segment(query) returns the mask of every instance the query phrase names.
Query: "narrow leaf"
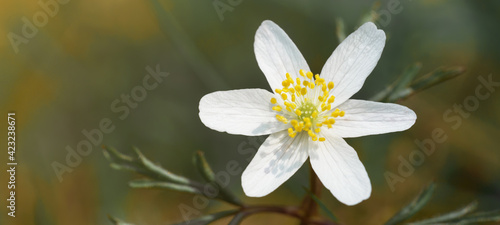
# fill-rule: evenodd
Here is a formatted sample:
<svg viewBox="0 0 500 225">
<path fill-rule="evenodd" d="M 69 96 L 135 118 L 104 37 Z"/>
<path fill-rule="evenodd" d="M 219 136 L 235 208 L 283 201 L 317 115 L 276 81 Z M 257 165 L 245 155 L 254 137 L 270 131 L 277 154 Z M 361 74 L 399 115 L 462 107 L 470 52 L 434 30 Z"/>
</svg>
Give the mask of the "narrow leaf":
<svg viewBox="0 0 500 225">
<path fill-rule="evenodd" d="M 418 92 L 423 90 L 441 83 L 448 80 L 456 77 L 459 75 L 463 74 L 465 72 L 465 68 L 461 67 L 442 67 L 437 69 L 432 72 L 427 74 L 416 80 L 412 83 L 410 87 L 413 91 L 414 92 Z"/>
<path fill-rule="evenodd" d="M 177 191 L 185 192 L 195 194 L 201 194 L 199 190 L 193 187 L 186 185 L 179 184 L 160 181 L 146 180 L 134 180 L 129 182 L 129 186 L 133 188 L 156 188 L 169 189 Z"/>
<path fill-rule="evenodd" d="M 435 188 L 435 185 L 436 184 L 432 183 L 429 185 L 423 190 L 421 192 L 413 201 L 403 208 L 390 219 L 386 222 L 386 225 L 390 225 L 397 224 L 411 217 L 416 213 L 422 209 L 425 204 L 429 201 L 433 193 Z"/>
<path fill-rule="evenodd" d="M 371 8 L 366 12 L 362 14 L 359 21 L 360 25 L 360 26 L 365 23 L 368 22 L 372 22 L 376 23 L 380 18 L 380 15 L 377 13 L 379 8 L 380 8 L 381 4 L 380 0 L 378 0 L 373 3 Z"/>
<path fill-rule="evenodd" d="M 145 157 L 140 151 L 140 150 L 135 147 L 134 148 L 135 151 L 138 156 L 140 162 L 147 170 L 152 172 L 162 178 L 166 181 L 170 181 L 175 183 L 184 184 L 190 184 L 190 180 L 184 177 L 174 174 L 158 165 L 155 164 Z"/>
<path fill-rule="evenodd" d="M 200 151 L 197 151 L 194 156 L 193 160 L 195 165 L 200 173 L 206 181 L 211 182 L 215 182 L 215 175 L 213 171 L 206 160 L 205 156 L 204 158 L 204 153 Z"/>
<path fill-rule="evenodd" d="M 239 225 L 248 214 L 244 212 L 239 212 L 241 213 L 236 214 L 233 218 L 229 223 L 228 225 Z"/>
<path fill-rule="evenodd" d="M 383 90 L 376 94 L 371 98 L 370 97 L 370 101 L 374 101 L 379 102 L 384 101 L 392 91 L 394 87 L 394 85 L 389 85 Z"/>
<path fill-rule="evenodd" d="M 241 201 L 229 190 L 218 182 L 215 178 L 215 175 L 204 156 L 203 152 L 199 151 L 198 150 L 195 154 L 194 159 L 194 163 L 198 170 L 202 175 L 205 180 L 206 180 L 212 185 L 219 190 L 219 195 L 216 197 L 227 202 L 236 205 L 241 206 L 243 205 Z"/>
<path fill-rule="evenodd" d="M 465 69 L 462 67 L 441 67 L 421 77 L 411 81 L 408 86 L 406 82 L 416 74 L 408 74 L 412 76 L 407 76 L 406 81 L 402 82 L 400 87 L 397 87 L 401 80 L 401 77 L 383 90 L 375 95 L 369 100 L 374 101 L 378 101 L 395 102 L 399 100 L 405 99 L 409 97 L 414 94 L 433 86 L 437 85 L 443 82 L 458 76 L 464 73 Z M 400 90 L 395 91 L 396 88 Z"/>
<path fill-rule="evenodd" d="M 323 212 L 332 220 L 336 222 L 338 222 L 338 220 L 335 216 L 328 208 L 316 195 L 306 188 L 304 186 L 304 189 L 318 205 Z"/>
<path fill-rule="evenodd" d="M 114 148 L 107 146 L 103 146 L 103 153 L 106 159 L 110 162 L 110 166 L 114 169 L 131 171 L 143 174 L 148 172 L 142 167 L 142 166 L 138 164 L 137 160 L 131 157 L 121 153 Z"/>
<path fill-rule="evenodd" d="M 400 96 L 404 96 L 406 95 L 405 91 L 409 86 L 415 78 L 422 66 L 421 63 L 416 63 L 406 68 L 396 82 L 395 86 L 390 94 L 388 98 L 388 102 L 394 102 L 400 98 Z"/>
<path fill-rule="evenodd" d="M 121 153 L 114 148 L 109 146 L 102 146 L 105 157 L 110 161 L 127 162 L 131 162 L 134 160 L 129 156 L 125 155 Z"/>
<path fill-rule="evenodd" d="M 339 43 L 341 43 L 346 37 L 345 26 L 344 22 L 342 18 L 339 17 L 335 19 L 336 25 L 336 35 L 338 39 Z"/>
<path fill-rule="evenodd" d="M 134 224 L 124 222 L 120 220 L 119 219 L 114 217 L 110 215 L 108 215 L 108 218 L 113 224 L 118 225 L 132 225 Z"/>
<path fill-rule="evenodd" d="M 484 212 L 481 212 L 469 215 L 466 216 L 457 220 L 451 221 L 449 221 L 453 224 L 458 224 L 462 225 L 467 224 L 476 224 L 480 222 L 500 222 L 500 208 L 496 210 Z"/>
<path fill-rule="evenodd" d="M 414 225 L 418 225 L 433 224 L 442 222 L 446 222 L 452 220 L 460 218 L 469 213 L 473 211 L 477 208 L 477 202 L 475 201 L 466 206 L 454 211 L 435 217 L 415 222 L 409 224 Z"/>
</svg>

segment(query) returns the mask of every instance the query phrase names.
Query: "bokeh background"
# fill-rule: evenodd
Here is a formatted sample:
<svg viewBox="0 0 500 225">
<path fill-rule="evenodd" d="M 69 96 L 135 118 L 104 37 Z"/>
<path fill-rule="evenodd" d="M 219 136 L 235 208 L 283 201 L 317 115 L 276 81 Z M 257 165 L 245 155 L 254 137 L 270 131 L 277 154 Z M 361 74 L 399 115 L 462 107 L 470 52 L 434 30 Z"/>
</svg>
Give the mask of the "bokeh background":
<svg viewBox="0 0 500 225">
<path fill-rule="evenodd" d="M 109 118 L 117 128 L 105 136 L 101 144 L 113 146 L 128 154 L 132 153 L 131 146 L 137 146 L 147 156 L 172 171 L 201 181 L 192 164 L 192 155 L 197 150 L 203 150 L 216 171 L 223 170 L 228 161 L 237 160 L 243 169 L 248 163 L 248 156 L 238 153 L 239 146 L 250 141 L 247 137 L 216 132 L 205 127 L 198 118 L 198 102 L 202 96 L 213 91 L 257 87 L 270 89 L 255 60 L 253 49 L 254 34 L 263 20 L 270 19 L 280 25 L 296 43 L 314 72 L 319 72 L 328 57 L 339 43 L 336 36 L 336 18 L 343 18 L 347 33 L 352 32 L 377 4 L 377 11 L 389 9 L 389 1 L 281 1 L 275 0 L 243 1 L 123 0 L 70 0 L 65 4 L 58 4 L 58 10 L 28 43 L 21 43 L 16 54 L 7 36 L 10 32 L 22 34 L 23 17 L 30 19 L 43 8 L 36 1 L 21 0 L 0 2 L 0 105 L 3 116 L 8 111 L 17 112 L 17 213 L 15 219 L 8 217 L 5 205 L 0 207 L 0 224 L 16 225 L 51 224 L 63 225 L 110 224 L 107 218 L 109 214 L 135 224 L 167 224 L 182 220 L 178 204 L 192 205 L 192 196 L 172 191 L 130 189 L 126 183 L 136 175 L 111 169 L 97 145 L 71 173 L 65 173 L 61 183 L 57 178 L 51 165 L 55 161 L 63 163 L 67 153 L 66 146 L 76 147 L 78 142 L 86 138 L 81 131 L 98 128 L 100 119 Z M 443 113 L 473 94 L 479 84 L 478 77 L 492 75 L 494 81 L 500 81 L 500 1 L 418 1 L 400 0 L 402 11 L 392 15 L 388 23 L 379 26 L 389 37 L 379 64 L 355 98 L 368 99 L 386 87 L 408 66 L 416 62 L 423 63 L 421 75 L 441 66 L 462 66 L 468 69 L 464 75 L 422 92 L 402 102 L 417 113 L 419 119 L 411 129 L 400 133 L 349 139 L 349 143 L 356 149 L 370 176 L 373 187 L 372 197 L 360 204 L 350 207 L 341 204 L 327 191 L 322 192 L 324 201 L 344 224 L 381 224 L 409 201 L 426 185 L 434 180 L 438 185 L 434 198 L 415 218 L 423 218 L 452 210 L 475 200 L 479 201 L 480 209 L 486 210 L 500 207 L 500 91 L 494 92 L 454 130 L 443 118 Z M 386 171 L 397 173 L 400 155 L 407 159 L 410 153 L 418 148 L 413 141 L 430 138 L 435 127 L 443 129 L 448 137 L 404 182 L 396 184 L 393 193 L 383 176 Z M 141 83 L 148 66 L 157 66 L 170 74 L 157 88 L 147 93 L 147 97 L 123 120 L 110 107 L 111 103 Z M 302 187 L 308 185 L 308 167 L 304 167 L 277 191 L 264 198 L 257 199 L 244 197 L 238 176 L 231 177 L 230 186 L 245 202 L 299 204 L 304 192 Z M 279 215 L 265 214 L 251 217 L 243 224 L 280 224 L 295 221 Z M 0 157 L 4 168 L 0 174 L 1 199 L 7 199 L 6 147 Z M 212 201 L 203 213 L 213 212 L 231 208 L 228 204 Z M 220 18 L 213 2 L 220 2 L 230 7 Z M 7 123 L 1 123 L 2 136 L 6 137 Z M 0 146 L 6 146 L 6 138 L 1 138 Z"/>
</svg>

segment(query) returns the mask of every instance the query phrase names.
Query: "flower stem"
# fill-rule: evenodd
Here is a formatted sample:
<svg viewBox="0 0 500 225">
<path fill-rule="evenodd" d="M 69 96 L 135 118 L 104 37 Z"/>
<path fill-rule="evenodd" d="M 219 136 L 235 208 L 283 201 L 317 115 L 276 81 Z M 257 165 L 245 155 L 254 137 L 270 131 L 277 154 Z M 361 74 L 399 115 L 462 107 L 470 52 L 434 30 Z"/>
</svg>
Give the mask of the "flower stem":
<svg viewBox="0 0 500 225">
<path fill-rule="evenodd" d="M 282 214 L 299 219 L 301 225 L 313 224 L 320 225 L 338 225 L 338 223 L 321 218 L 314 218 L 318 212 L 318 205 L 313 199 L 311 194 L 307 194 L 304 199 L 300 207 L 286 206 L 261 205 L 259 206 L 244 206 L 240 209 L 241 217 L 246 217 L 258 213 L 263 213 L 268 212 Z M 321 194 L 322 186 L 319 179 L 313 169 L 309 162 L 310 176 L 310 192 L 314 195 L 319 198 Z"/>
<path fill-rule="evenodd" d="M 307 195 L 304 199 L 302 204 L 302 208 L 304 212 L 304 216 L 303 216 L 301 221 L 301 225 L 309 224 L 311 220 L 311 218 L 315 216 L 316 215 L 318 206 L 316 202 L 312 199 L 311 195 Z M 310 192 L 319 198 L 321 194 L 321 191 L 322 187 L 318 177 L 317 176 L 313 169 L 311 164 L 309 162 L 310 178 Z"/>
</svg>

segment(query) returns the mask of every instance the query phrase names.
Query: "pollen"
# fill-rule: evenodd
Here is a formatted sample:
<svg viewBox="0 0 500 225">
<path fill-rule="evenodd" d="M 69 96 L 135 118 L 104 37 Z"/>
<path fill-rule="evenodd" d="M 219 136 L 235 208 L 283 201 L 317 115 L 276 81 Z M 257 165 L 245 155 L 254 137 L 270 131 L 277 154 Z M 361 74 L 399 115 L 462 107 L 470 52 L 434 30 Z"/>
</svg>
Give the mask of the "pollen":
<svg viewBox="0 0 500 225">
<path fill-rule="evenodd" d="M 321 137 L 321 131 L 325 129 L 331 129 L 335 123 L 335 118 L 341 117 L 345 116 L 345 112 L 337 108 L 333 109 L 332 105 L 335 101 L 335 97 L 331 93 L 335 84 L 331 81 L 327 81 L 318 74 L 314 75 L 311 71 L 299 70 L 299 76 L 294 78 L 288 73 L 285 74 L 286 78 L 281 82 L 282 88 L 275 89 L 276 96 L 282 99 L 283 103 L 279 103 L 276 98 L 271 98 L 272 110 L 277 112 L 276 119 L 281 122 L 288 125 L 287 131 L 289 136 L 293 138 L 303 131 L 313 141 L 325 142 L 325 137 Z"/>
</svg>

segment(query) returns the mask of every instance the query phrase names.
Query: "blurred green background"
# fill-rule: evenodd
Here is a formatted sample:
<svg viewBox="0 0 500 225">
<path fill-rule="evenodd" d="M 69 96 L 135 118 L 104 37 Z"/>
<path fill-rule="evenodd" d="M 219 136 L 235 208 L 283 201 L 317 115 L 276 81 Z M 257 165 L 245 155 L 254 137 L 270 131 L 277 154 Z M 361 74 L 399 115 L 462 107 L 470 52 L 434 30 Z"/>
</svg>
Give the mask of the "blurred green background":
<svg viewBox="0 0 500 225">
<path fill-rule="evenodd" d="M 0 207 L 0 224 L 73 224 L 109 224 L 106 214 L 112 215 L 135 224 L 166 224 L 182 220 L 178 204 L 192 205 L 192 196 L 172 191 L 130 189 L 126 183 L 136 175 L 110 169 L 99 145 L 70 173 L 63 174 L 60 183 L 51 165 L 55 161 L 64 163 L 68 145 L 74 148 L 84 137 L 82 130 L 97 129 L 102 118 L 109 118 L 117 128 L 105 136 L 101 144 L 110 145 L 131 155 L 131 146 L 137 146 L 147 156 L 171 171 L 201 180 L 192 165 L 192 155 L 197 150 L 203 150 L 215 171 L 224 170 L 228 161 L 236 159 L 244 169 L 249 156 L 238 153 L 238 147 L 254 149 L 248 137 L 231 135 L 210 130 L 201 123 L 198 116 L 198 102 L 203 95 L 214 91 L 257 87 L 270 89 L 256 62 L 253 50 L 254 35 L 262 20 L 271 19 L 285 30 L 302 52 L 314 73 L 319 71 L 339 42 L 336 37 L 336 18 L 343 18 L 348 35 L 373 8 L 374 1 L 304 1 L 257 1 L 243 0 L 232 7 L 228 1 L 193 1 L 173 0 L 149 1 L 115 0 L 70 0 L 65 4 L 58 4 L 58 9 L 28 42 L 20 44 L 16 54 L 8 38 L 9 33 L 22 34 L 23 16 L 31 20 L 43 8 L 36 1 L 21 0 L 0 2 L 0 64 L 1 76 L 0 101 L 2 112 L 13 111 L 17 112 L 17 214 L 15 219 L 8 217 L 5 205 Z M 487 210 L 500 207 L 500 91 L 493 92 L 455 131 L 443 118 L 443 113 L 473 94 L 479 84 L 478 77 L 492 75 L 494 81 L 500 81 L 500 1 L 486 1 L 418 1 L 400 0 L 401 13 L 392 14 L 389 22 L 379 26 L 388 36 L 382 59 L 355 98 L 368 99 L 391 83 L 408 66 L 415 62 L 423 63 L 422 74 L 441 66 L 465 66 L 467 74 L 420 93 L 400 103 L 413 109 L 418 115 L 417 123 L 409 130 L 400 133 L 349 139 L 349 143 L 356 149 L 370 176 L 373 187 L 372 197 L 360 204 L 351 207 L 340 204 L 327 190 L 322 193 L 324 201 L 344 224 L 379 224 L 385 221 L 410 200 L 426 185 L 434 179 L 439 186 L 432 201 L 415 218 L 421 218 L 452 210 L 477 199 L 481 209 Z M 443 129 L 448 136 L 447 141 L 436 146 L 436 151 L 392 192 L 384 177 L 386 171 L 397 173 L 400 155 L 408 160 L 409 154 L 418 148 L 413 141 L 430 138 L 435 127 Z M 147 65 L 170 74 L 156 89 L 147 92 L 147 97 L 122 120 L 110 107 L 111 103 L 142 83 Z M 238 176 L 231 177 L 230 186 L 245 202 L 299 204 L 308 181 L 307 167 L 303 167 L 293 178 L 267 197 L 259 199 L 244 197 Z M 280 215 L 265 214 L 251 217 L 243 224 L 282 224 L 292 220 Z M 0 173 L 1 199 L 7 198 L 8 175 L 5 171 Z M 203 213 L 230 208 L 227 204 L 212 201 Z M 221 2 L 231 8 L 219 17 L 213 2 Z M 389 9 L 388 1 L 380 1 L 377 11 Z M 8 129 L 5 122 L 0 127 L 5 137 Z M 7 163 L 6 149 L 1 155 L 2 163 Z M 1 146 L 6 146 L 6 138 L 0 139 Z"/>
</svg>

